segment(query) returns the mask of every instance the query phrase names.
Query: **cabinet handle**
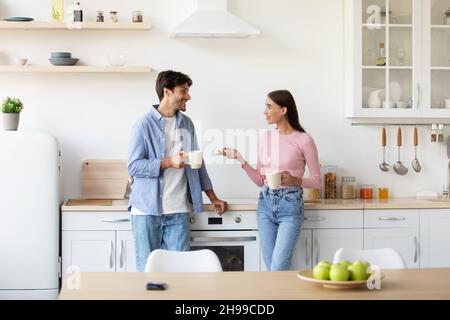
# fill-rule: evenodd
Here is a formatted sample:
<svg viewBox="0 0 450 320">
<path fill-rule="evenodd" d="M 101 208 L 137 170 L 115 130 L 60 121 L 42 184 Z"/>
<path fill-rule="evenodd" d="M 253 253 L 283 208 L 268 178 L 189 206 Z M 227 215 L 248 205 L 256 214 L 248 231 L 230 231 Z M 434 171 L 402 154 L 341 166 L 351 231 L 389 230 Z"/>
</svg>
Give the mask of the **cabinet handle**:
<svg viewBox="0 0 450 320">
<path fill-rule="evenodd" d="M 418 255 L 418 241 L 416 236 L 414 236 L 414 247 L 415 245 L 414 253 L 414 257 L 413 262 L 416 263 L 417 263 Z"/>
<path fill-rule="evenodd" d="M 421 97 L 421 89 L 420 84 L 417 84 L 417 90 L 418 94 L 417 99 L 417 109 L 421 108 L 420 107 Z"/>
<path fill-rule="evenodd" d="M 304 240 L 305 252 L 305 265 L 308 269 L 309 268 L 310 258 L 309 260 L 310 256 L 310 253 L 308 247 L 308 238 L 307 236 Z"/>
<path fill-rule="evenodd" d="M 307 221 L 324 221 L 327 219 L 324 217 L 305 217 L 304 220 Z"/>
<path fill-rule="evenodd" d="M 314 265 L 317 265 L 319 259 L 320 249 L 317 239 L 314 239 L 314 255 L 315 253 Z"/>
<path fill-rule="evenodd" d="M 109 250 L 109 264 L 111 270 L 113 267 L 113 256 L 114 244 L 112 240 L 110 241 Z"/>
<path fill-rule="evenodd" d="M 123 263 L 124 247 L 124 240 L 121 240 L 121 242 L 119 250 L 120 250 L 119 255 L 119 262 L 120 268 L 123 268 L 124 263 Z"/>
<path fill-rule="evenodd" d="M 379 217 L 378 220 L 383 221 L 403 221 L 407 219 L 404 217 Z"/>
<path fill-rule="evenodd" d="M 105 222 L 111 223 L 122 222 L 128 222 L 131 220 L 126 218 L 125 218 L 123 219 L 103 219 L 100 221 Z"/>
</svg>

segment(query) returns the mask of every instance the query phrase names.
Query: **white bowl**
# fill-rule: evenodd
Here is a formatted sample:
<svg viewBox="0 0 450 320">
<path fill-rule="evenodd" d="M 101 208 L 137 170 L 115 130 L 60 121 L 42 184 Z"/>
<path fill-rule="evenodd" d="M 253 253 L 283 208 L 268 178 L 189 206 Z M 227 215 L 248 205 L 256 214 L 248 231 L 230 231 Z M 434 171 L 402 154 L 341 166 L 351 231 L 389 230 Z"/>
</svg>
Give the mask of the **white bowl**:
<svg viewBox="0 0 450 320">
<path fill-rule="evenodd" d="M 28 60 L 25 58 L 15 58 L 14 57 L 13 62 L 15 65 L 20 65 L 22 66 L 27 64 Z"/>
<path fill-rule="evenodd" d="M 108 54 L 108 60 L 111 66 L 124 66 L 125 64 L 125 55 L 123 54 L 119 54 L 113 53 L 115 54 Z"/>
</svg>

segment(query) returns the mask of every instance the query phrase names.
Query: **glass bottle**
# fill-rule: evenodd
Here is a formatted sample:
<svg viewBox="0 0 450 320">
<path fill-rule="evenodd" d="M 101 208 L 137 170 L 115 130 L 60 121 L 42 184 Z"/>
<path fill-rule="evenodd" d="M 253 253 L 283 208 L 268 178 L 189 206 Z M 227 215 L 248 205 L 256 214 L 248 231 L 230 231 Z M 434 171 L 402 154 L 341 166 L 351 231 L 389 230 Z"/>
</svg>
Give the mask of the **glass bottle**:
<svg viewBox="0 0 450 320">
<path fill-rule="evenodd" d="M 99 22 L 104 22 L 104 14 L 102 10 L 98 10 L 100 11 L 97 11 L 97 17 L 96 21 Z"/>
<path fill-rule="evenodd" d="M 77 2 L 74 8 L 74 22 L 82 22 L 83 20 L 83 12 L 80 5 L 80 2 Z"/>
<path fill-rule="evenodd" d="M 440 143 L 444 142 L 444 124 L 439 124 L 438 126 L 437 137 L 437 141 Z"/>
<path fill-rule="evenodd" d="M 437 142 L 437 126 L 436 124 L 432 124 L 431 139 L 431 141 L 432 143 Z"/>
<path fill-rule="evenodd" d="M 110 11 L 110 22 L 118 22 L 118 17 L 117 13 L 119 12 L 116 11 Z"/>
<path fill-rule="evenodd" d="M 379 66 L 386 66 L 386 58 L 385 47 L 385 43 L 383 42 L 381 42 L 379 46 L 379 54 L 378 56 L 376 65 Z"/>
<path fill-rule="evenodd" d="M 327 199 L 336 199 L 337 197 L 337 187 L 336 183 L 337 179 L 336 172 L 336 166 L 324 166 L 324 198 Z"/>
<path fill-rule="evenodd" d="M 450 25 L 450 6 L 449 9 L 445 12 L 444 17 L 444 24 L 446 25 Z"/>
<path fill-rule="evenodd" d="M 132 21 L 135 23 L 142 23 L 143 21 L 143 12 L 141 11 L 133 11 L 132 17 Z"/>
<path fill-rule="evenodd" d="M 356 188 L 355 177 L 342 177 L 341 190 L 341 195 L 342 199 L 356 199 Z"/>
</svg>

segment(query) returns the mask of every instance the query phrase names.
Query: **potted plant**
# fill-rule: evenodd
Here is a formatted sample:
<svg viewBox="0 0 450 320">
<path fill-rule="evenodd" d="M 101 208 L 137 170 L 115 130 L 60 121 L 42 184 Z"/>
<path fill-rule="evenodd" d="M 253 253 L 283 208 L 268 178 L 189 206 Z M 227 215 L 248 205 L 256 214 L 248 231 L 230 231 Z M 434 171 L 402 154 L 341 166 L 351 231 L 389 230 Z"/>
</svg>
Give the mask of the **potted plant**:
<svg viewBox="0 0 450 320">
<path fill-rule="evenodd" d="M 7 97 L 2 104 L 1 110 L 3 114 L 3 125 L 4 129 L 9 131 L 13 131 L 17 130 L 19 124 L 20 114 L 23 109 L 23 105 L 20 99 Z"/>
</svg>

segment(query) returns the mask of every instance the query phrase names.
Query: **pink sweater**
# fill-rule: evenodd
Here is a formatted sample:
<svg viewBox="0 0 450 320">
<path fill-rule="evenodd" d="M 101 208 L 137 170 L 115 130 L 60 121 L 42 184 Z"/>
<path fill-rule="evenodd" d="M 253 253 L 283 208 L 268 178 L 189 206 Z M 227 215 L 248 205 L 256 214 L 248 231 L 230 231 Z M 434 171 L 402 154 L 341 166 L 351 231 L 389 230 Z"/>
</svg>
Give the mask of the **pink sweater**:
<svg viewBox="0 0 450 320">
<path fill-rule="evenodd" d="M 255 169 L 246 163 L 243 167 L 247 174 L 252 180 L 256 184 L 260 187 L 267 184 L 265 174 L 277 171 L 288 171 L 293 176 L 298 177 L 303 179 L 302 187 L 307 188 L 319 188 L 321 180 L 320 173 L 320 167 L 317 149 L 313 139 L 309 134 L 296 131 L 288 135 L 280 135 L 275 129 L 264 134 L 260 138 L 260 142 L 258 152 L 257 168 Z M 307 179 L 303 177 L 305 170 L 305 164 L 309 169 L 310 175 Z"/>
</svg>

